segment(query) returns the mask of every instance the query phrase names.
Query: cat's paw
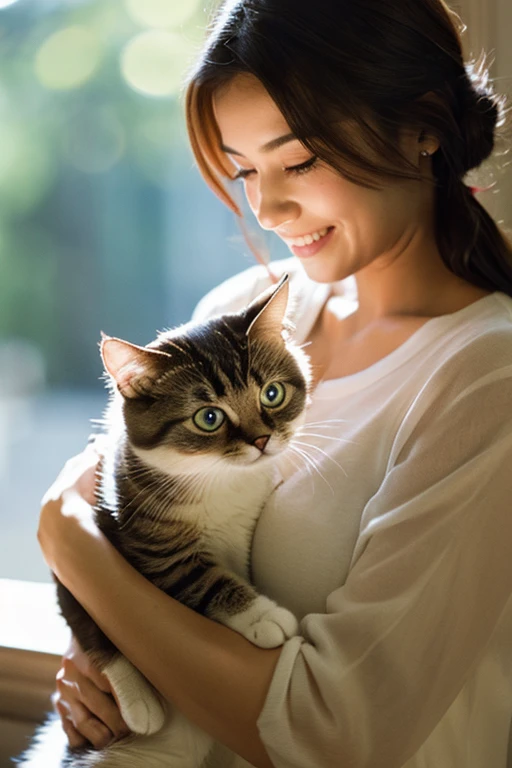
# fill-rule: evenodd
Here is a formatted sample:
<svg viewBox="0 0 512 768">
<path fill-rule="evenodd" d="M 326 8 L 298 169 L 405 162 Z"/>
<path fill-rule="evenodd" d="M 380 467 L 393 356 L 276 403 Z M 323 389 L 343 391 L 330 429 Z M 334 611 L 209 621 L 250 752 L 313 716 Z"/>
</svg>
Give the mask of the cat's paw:
<svg viewBox="0 0 512 768">
<path fill-rule="evenodd" d="M 268 649 L 280 646 L 289 638 L 297 634 L 298 630 L 298 622 L 294 615 L 288 610 L 279 606 L 266 597 L 260 596 L 253 603 L 249 609 L 231 618 L 229 625 L 259 647 Z"/>
<path fill-rule="evenodd" d="M 108 664 L 103 671 L 114 689 L 123 719 L 134 734 L 148 735 L 158 732 L 164 724 L 166 716 L 165 710 L 155 691 L 142 674 L 123 656 L 119 655 Z"/>
<path fill-rule="evenodd" d="M 280 646 L 289 638 L 297 634 L 298 630 L 298 623 L 294 615 L 286 609 L 278 606 L 275 606 L 249 627 L 245 637 L 261 648 L 272 648 Z"/>
</svg>

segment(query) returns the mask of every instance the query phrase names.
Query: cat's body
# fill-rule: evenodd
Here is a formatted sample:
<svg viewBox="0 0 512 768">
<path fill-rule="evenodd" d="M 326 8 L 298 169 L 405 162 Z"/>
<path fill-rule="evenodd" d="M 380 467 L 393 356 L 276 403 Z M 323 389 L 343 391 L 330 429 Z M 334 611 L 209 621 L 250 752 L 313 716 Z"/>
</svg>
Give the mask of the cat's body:
<svg viewBox="0 0 512 768">
<path fill-rule="evenodd" d="M 103 446 L 102 479 L 95 513 L 97 525 L 129 562 L 160 589 L 197 611 L 232 628 L 260 647 L 277 647 L 296 632 L 297 622 L 291 613 L 255 591 L 250 582 L 250 546 L 258 515 L 276 484 L 276 457 L 288 444 L 303 419 L 310 371 L 304 352 L 283 339 L 283 322 L 287 301 L 287 279 L 258 298 L 244 312 L 217 317 L 197 327 L 190 325 L 161 335 L 144 349 L 113 338 L 102 341 L 104 365 L 118 387 L 107 412 L 108 429 Z M 39 733 L 39 741 L 22 763 L 23 768 L 92 768 L 149 768 L 156 766 L 199 768 L 212 746 L 213 740 L 168 707 L 141 674 L 122 656 L 63 585 L 57 584 L 61 610 L 82 647 L 109 678 L 120 703 L 123 718 L 136 735 L 99 752 L 89 750 L 59 755 L 49 745 L 51 735 L 56 738 L 60 723 L 51 724 Z"/>
</svg>

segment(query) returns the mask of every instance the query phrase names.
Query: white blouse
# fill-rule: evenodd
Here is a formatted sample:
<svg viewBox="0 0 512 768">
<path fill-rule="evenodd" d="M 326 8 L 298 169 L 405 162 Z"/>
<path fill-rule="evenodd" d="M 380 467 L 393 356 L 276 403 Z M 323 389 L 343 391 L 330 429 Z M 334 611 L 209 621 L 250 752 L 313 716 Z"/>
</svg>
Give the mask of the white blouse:
<svg viewBox="0 0 512 768">
<path fill-rule="evenodd" d="M 320 383 L 313 394 L 301 447 L 310 459 L 293 459 L 260 518 L 253 541 L 252 567 L 257 588 L 293 611 L 301 620 L 300 635 L 285 643 L 257 726 L 275 768 L 512 768 L 512 299 L 498 291 L 455 313 L 430 319 L 394 352 L 360 373 Z M 357 304 L 353 281 L 324 286 L 310 282 L 294 258 L 272 264 L 275 274 L 290 273 L 297 341 L 304 341 L 326 301 L 335 302 L 348 315 Z M 239 309 L 271 283 L 263 267 L 254 267 L 220 285 L 198 304 L 194 320 Z M 248 766 L 245 761 L 219 748 L 209 764 L 218 768 Z"/>
</svg>

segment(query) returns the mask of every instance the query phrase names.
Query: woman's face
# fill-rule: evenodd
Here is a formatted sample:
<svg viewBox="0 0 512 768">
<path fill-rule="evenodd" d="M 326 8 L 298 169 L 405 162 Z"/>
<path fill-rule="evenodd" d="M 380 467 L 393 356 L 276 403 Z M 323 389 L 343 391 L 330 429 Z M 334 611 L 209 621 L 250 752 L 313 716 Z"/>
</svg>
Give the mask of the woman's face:
<svg viewBox="0 0 512 768">
<path fill-rule="evenodd" d="M 260 82 L 253 75 L 239 75 L 214 98 L 215 115 L 221 134 L 223 148 L 238 167 L 248 202 L 262 228 L 275 232 L 301 261 L 309 277 L 318 282 L 333 282 L 365 269 L 381 269 L 394 262 L 423 230 L 431 228 L 431 192 L 426 184 L 411 181 L 395 183 L 380 190 L 367 189 L 348 181 L 322 162 L 315 160 L 310 151 L 290 135 L 290 129 L 281 113 Z M 411 161 L 419 165 L 421 148 L 416 134 L 403 132 L 401 147 Z"/>
</svg>

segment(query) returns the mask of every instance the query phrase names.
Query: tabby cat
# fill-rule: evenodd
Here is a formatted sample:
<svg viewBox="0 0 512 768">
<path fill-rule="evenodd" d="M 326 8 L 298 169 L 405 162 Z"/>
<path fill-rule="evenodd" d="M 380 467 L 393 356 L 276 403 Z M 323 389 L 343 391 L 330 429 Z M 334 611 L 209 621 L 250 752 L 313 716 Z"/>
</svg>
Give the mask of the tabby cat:
<svg viewBox="0 0 512 768">
<path fill-rule="evenodd" d="M 145 348 L 104 335 L 100 349 L 113 394 L 106 415 L 107 430 L 95 516 L 98 526 L 129 562 L 158 587 L 195 610 L 234 629 L 261 648 L 276 647 L 298 631 L 296 619 L 289 611 L 256 592 L 250 581 L 249 557 L 252 535 L 260 510 L 276 484 L 276 458 L 287 446 L 304 420 L 310 377 L 309 364 L 305 352 L 288 339 L 290 327 L 285 320 L 289 286 L 286 274 L 277 286 L 268 289 L 241 312 L 220 315 L 200 324 L 191 323 L 163 333 Z M 196 768 L 203 763 L 214 741 L 167 705 L 151 685 L 112 644 L 65 587 L 57 583 L 59 601 L 64 616 L 81 645 L 108 678 L 118 698 L 123 717 L 134 734 L 101 751 L 54 749 L 51 738 L 62 738 L 59 720 L 42 727 L 34 746 L 23 759 L 22 768 L 90 768 L 94 766 L 132 768 Z"/>
</svg>

